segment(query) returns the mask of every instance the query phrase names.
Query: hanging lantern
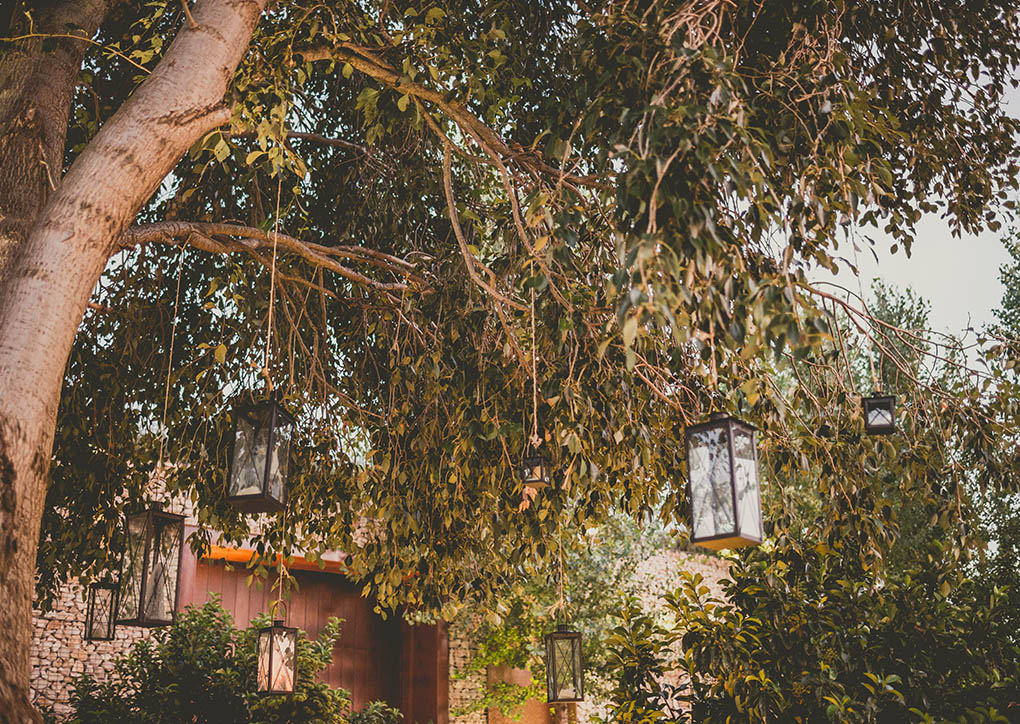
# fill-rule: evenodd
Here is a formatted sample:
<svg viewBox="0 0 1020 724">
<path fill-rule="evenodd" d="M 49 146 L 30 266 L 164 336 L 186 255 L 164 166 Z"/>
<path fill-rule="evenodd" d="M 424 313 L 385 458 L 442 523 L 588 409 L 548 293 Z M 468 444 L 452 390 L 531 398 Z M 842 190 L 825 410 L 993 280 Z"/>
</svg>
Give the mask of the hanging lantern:
<svg viewBox="0 0 1020 724">
<path fill-rule="evenodd" d="M 583 683 L 583 673 L 581 643 L 581 634 L 575 631 L 571 631 L 567 625 L 559 624 L 554 632 L 547 634 L 545 638 L 546 650 L 547 703 L 563 703 L 578 702 L 584 700 Z"/>
<path fill-rule="evenodd" d="M 122 566 L 119 610 L 116 620 L 119 624 L 148 627 L 172 624 L 175 620 L 183 546 L 184 516 L 162 511 L 161 504 L 155 503 L 146 512 L 128 516 L 126 524 L 127 545 Z"/>
<path fill-rule="evenodd" d="M 270 694 L 285 694 L 294 693 L 297 675 L 297 629 L 284 626 L 284 620 L 274 620 L 272 626 L 260 629 L 258 638 L 257 661 L 257 689 L 259 693 Z"/>
<path fill-rule="evenodd" d="M 716 550 L 761 544 L 763 533 L 760 500 L 759 474 L 755 429 L 735 418 L 714 414 L 709 422 L 690 427 L 686 430 L 686 444 L 688 455 L 688 495 L 691 507 L 691 541 L 703 547 Z"/>
<path fill-rule="evenodd" d="M 237 417 L 228 477 L 228 500 L 240 510 L 250 513 L 279 511 L 284 509 L 286 497 L 286 485 L 290 448 L 295 421 L 275 400 L 269 400 L 239 411 Z"/>
<path fill-rule="evenodd" d="M 104 580 L 89 585 L 84 635 L 85 641 L 109 641 L 115 638 L 115 623 L 117 614 L 118 592 L 118 585 L 109 580 Z"/>
<path fill-rule="evenodd" d="M 890 434 L 896 432 L 895 407 L 895 396 L 874 396 L 863 398 L 862 403 L 865 420 L 865 432 L 870 435 L 877 435 Z"/>
<path fill-rule="evenodd" d="M 544 458 L 540 453 L 538 449 L 534 447 L 528 447 L 525 452 L 520 473 L 523 484 L 534 488 L 539 488 L 548 486 L 550 480 L 549 476 L 548 467 Z"/>
</svg>

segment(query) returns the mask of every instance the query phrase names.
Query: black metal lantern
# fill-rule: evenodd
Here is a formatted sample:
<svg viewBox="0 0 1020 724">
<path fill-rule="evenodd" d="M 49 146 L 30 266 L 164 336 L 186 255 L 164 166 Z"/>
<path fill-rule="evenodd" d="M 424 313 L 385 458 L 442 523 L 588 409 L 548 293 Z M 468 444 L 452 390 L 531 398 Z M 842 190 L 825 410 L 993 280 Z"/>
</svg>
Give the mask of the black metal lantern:
<svg viewBox="0 0 1020 724">
<path fill-rule="evenodd" d="M 575 631 L 571 631 L 567 625 L 559 624 L 554 632 L 547 634 L 545 638 L 546 650 L 547 703 L 563 703 L 578 702 L 584 700 L 583 683 L 583 668 L 581 642 L 581 634 Z"/>
<path fill-rule="evenodd" d="M 520 472 L 521 478 L 524 485 L 534 488 L 539 488 L 548 486 L 550 480 L 548 467 L 545 459 L 537 448 L 529 447 L 525 451 Z"/>
<path fill-rule="evenodd" d="M 274 400 L 269 400 L 241 410 L 237 416 L 228 477 L 228 500 L 240 510 L 251 513 L 280 511 L 284 509 L 286 498 L 286 485 L 291 442 L 296 421 Z"/>
<path fill-rule="evenodd" d="M 873 396 L 862 399 L 865 422 L 865 432 L 870 435 L 877 435 L 890 434 L 896 432 L 895 407 L 895 396 Z"/>
<path fill-rule="evenodd" d="M 272 626 L 260 629 L 258 638 L 257 659 L 257 689 L 260 694 L 286 694 L 294 692 L 297 678 L 297 629 L 284 626 L 284 621 L 278 619 L 273 622 Z"/>
<path fill-rule="evenodd" d="M 763 534 L 756 438 L 755 429 L 733 417 L 715 414 L 709 422 L 690 427 L 686 431 L 686 445 L 688 457 L 688 492 L 691 508 L 691 541 L 703 547 L 716 550 L 761 544 Z"/>
<path fill-rule="evenodd" d="M 117 623 L 132 626 L 152 627 L 172 624 L 176 618 L 177 599 L 183 550 L 184 516 L 163 511 L 160 504 L 153 504 L 147 511 L 127 517 L 126 524 L 127 545 L 122 565 L 120 595 Z"/>
<path fill-rule="evenodd" d="M 85 641 L 109 641 L 115 639 L 115 626 L 119 593 L 119 586 L 108 579 L 89 585 L 84 635 Z"/>
</svg>

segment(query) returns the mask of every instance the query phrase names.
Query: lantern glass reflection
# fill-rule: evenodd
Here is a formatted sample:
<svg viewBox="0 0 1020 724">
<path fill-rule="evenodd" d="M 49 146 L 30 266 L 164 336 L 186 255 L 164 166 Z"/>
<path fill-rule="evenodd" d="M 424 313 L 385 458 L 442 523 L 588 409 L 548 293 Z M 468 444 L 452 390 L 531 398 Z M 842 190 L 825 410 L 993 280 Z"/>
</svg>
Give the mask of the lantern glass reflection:
<svg viewBox="0 0 1020 724">
<path fill-rule="evenodd" d="M 106 641 L 113 640 L 115 636 L 115 623 L 117 612 L 118 585 L 109 581 L 102 581 L 90 585 L 88 595 L 84 637 L 88 641 Z"/>
<path fill-rule="evenodd" d="M 258 640 L 257 663 L 257 688 L 260 693 L 273 694 L 293 693 L 296 682 L 296 669 L 297 629 L 283 626 L 283 620 L 275 620 L 272 626 L 260 630 Z"/>
<path fill-rule="evenodd" d="M 581 633 L 570 630 L 566 625 L 557 625 L 556 631 L 546 635 L 546 652 L 547 698 L 548 703 L 565 703 L 582 701 L 584 697 L 583 686 L 583 667 L 581 647 Z"/>
<path fill-rule="evenodd" d="M 157 505 L 145 512 L 128 517 L 126 526 L 127 540 L 121 577 L 121 597 L 117 622 L 121 624 L 146 627 L 172 624 L 176 617 L 176 607 L 182 552 L 184 516 L 163 512 Z"/>
<path fill-rule="evenodd" d="M 890 434 L 896 431 L 895 410 L 895 396 L 876 396 L 862 399 L 862 403 L 865 419 L 865 429 L 867 434 L 872 435 Z"/>
<path fill-rule="evenodd" d="M 691 508 L 691 541 L 701 546 L 715 550 L 760 544 L 763 535 L 760 502 L 760 486 L 755 434 L 754 429 L 735 418 L 720 416 L 706 423 L 688 428 L 686 435 L 689 479 L 688 492 Z"/>
<path fill-rule="evenodd" d="M 274 512 L 284 509 L 290 449 L 295 421 L 276 401 L 268 401 L 240 411 L 237 416 L 234 440 L 230 460 L 228 500 L 238 508 L 246 512 Z"/>
</svg>

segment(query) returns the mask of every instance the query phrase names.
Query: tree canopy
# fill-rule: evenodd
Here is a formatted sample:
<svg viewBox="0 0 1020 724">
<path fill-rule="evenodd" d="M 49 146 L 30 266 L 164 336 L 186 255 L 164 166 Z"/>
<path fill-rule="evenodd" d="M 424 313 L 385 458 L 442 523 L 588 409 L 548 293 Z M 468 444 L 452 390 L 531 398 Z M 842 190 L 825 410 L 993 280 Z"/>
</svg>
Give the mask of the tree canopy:
<svg viewBox="0 0 1020 724">
<path fill-rule="evenodd" d="M 999 106 L 1017 56 L 1015 8 L 1009 3 L 697 2 L 276 2 L 264 14 L 229 91 L 231 122 L 200 139 L 166 179 L 111 257 L 81 325 L 67 368 L 39 558 L 41 583 L 110 566 L 122 510 L 141 501 L 159 460 L 167 464 L 167 484 L 197 500 L 202 526 L 244 539 L 248 523 L 225 504 L 226 452 L 235 406 L 266 394 L 268 379 L 300 420 L 286 517 L 264 527 L 258 552 L 349 551 L 349 568 L 383 603 L 433 610 L 518 587 L 520 567 L 554 560 L 553 534 L 599 521 L 617 507 L 685 522 L 683 428 L 721 408 L 756 423 L 773 506 L 768 533 L 782 538 L 789 520 L 782 491 L 786 479 L 808 473 L 824 501 L 848 513 L 814 533 L 824 542 L 854 538 L 880 561 L 891 539 L 885 491 L 894 483 L 967 545 L 959 491 L 964 481 L 1013 488 L 1015 480 L 1006 432 L 1016 427 L 1013 384 L 992 370 L 936 380 L 918 371 L 912 356 L 931 360 L 940 350 L 880 321 L 854 296 L 811 282 L 874 228 L 883 228 L 908 252 L 919 214 L 939 209 L 956 232 L 998 226 L 1017 182 L 1017 125 Z M 160 57 L 185 19 L 177 2 L 115 5 L 86 53 L 68 132 L 66 163 L 70 165 Z M 900 394 L 901 436 L 877 443 L 863 437 L 858 395 L 873 383 Z M 533 496 L 522 491 L 514 470 L 533 430 L 533 408 L 555 484 Z M 879 372 L 862 378 L 845 352 L 851 334 L 874 348 Z M 14 17 L 12 36 L 32 34 L 32 12 Z"/>
<path fill-rule="evenodd" d="M 923 213 L 940 212 L 955 233 L 999 228 L 1014 209 L 1019 125 L 1000 105 L 1020 56 L 1015 3 L 698 0 L 539 1 L 534 0 L 151 2 L 16 2 L 0 54 L 0 213 L 0 566 L 12 572 L 0 589 L 14 604 L 0 615 L 0 656 L 23 657 L 0 675 L 0 707 L 26 699 L 29 565 L 42 516 L 36 571 L 42 593 L 70 574 L 89 579 L 116 565 L 121 515 L 150 496 L 153 480 L 198 504 L 197 547 L 219 530 L 233 543 L 250 538 L 249 523 L 224 499 L 229 438 L 237 406 L 276 391 L 299 420 L 286 514 L 259 523 L 253 542 L 262 569 L 283 554 L 344 550 L 349 571 L 383 607 L 446 614 L 462 602 L 526 596 L 526 574 L 554 566 L 564 537 L 623 512 L 654 515 L 681 532 L 686 522 L 684 428 L 721 409 L 758 426 L 766 502 L 766 546 L 745 556 L 730 592 L 737 610 L 779 630 L 804 613 L 787 598 L 848 581 L 844 606 L 877 601 L 859 611 L 861 626 L 873 631 L 887 611 L 926 596 L 922 615 L 955 643 L 961 618 L 942 615 L 969 594 L 964 574 L 984 535 L 975 521 L 978 493 L 1016 491 L 1017 349 L 1011 328 L 988 330 L 975 350 L 924 329 L 924 308 L 890 291 L 869 306 L 862 295 L 818 281 L 883 229 L 902 253 L 925 254 L 912 229 Z M 878 440 L 864 436 L 859 397 L 877 391 L 897 394 L 899 434 Z M 523 490 L 514 470 L 534 437 L 554 470 L 550 488 Z M 791 588 L 775 577 L 777 560 L 798 580 Z M 761 613 L 772 589 L 784 606 Z M 745 705 L 720 697 L 714 713 Z M 56 94 L 69 102 L 25 106 Z"/>
</svg>

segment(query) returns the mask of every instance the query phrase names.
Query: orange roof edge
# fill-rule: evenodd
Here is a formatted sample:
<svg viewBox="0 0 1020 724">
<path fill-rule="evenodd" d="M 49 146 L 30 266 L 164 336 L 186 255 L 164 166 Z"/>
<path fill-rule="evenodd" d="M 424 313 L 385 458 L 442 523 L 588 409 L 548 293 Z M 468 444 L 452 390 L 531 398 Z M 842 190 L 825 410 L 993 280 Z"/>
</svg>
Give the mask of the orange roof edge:
<svg viewBox="0 0 1020 724">
<path fill-rule="evenodd" d="M 253 550 L 240 548 L 234 548 L 215 545 L 211 545 L 207 553 L 202 556 L 202 560 L 209 562 L 223 561 L 223 562 L 247 567 L 255 554 Z M 315 561 L 311 561 L 302 556 L 293 556 L 287 564 L 287 569 L 334 573 L 346 573 L 346 568 L 342 561 L 322 559 L 322 567 Z M 281 559 L 278 554 L 275 560 Z"/>
</svg>

